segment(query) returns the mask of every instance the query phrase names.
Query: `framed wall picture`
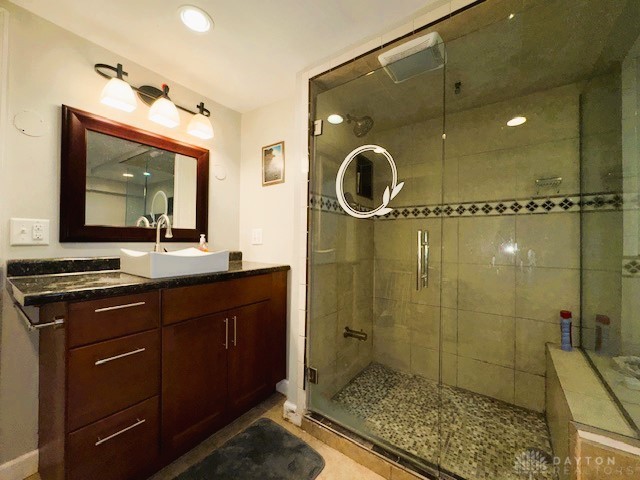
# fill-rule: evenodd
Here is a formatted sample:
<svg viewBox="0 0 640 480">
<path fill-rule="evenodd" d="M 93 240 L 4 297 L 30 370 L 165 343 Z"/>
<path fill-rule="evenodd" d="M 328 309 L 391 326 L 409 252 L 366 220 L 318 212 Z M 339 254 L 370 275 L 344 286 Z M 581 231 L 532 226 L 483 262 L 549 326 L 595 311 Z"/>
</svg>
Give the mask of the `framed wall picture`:
<svg viewBox="0 0 640 480">
<path fill-rule="evenodd" d="M 285 168 L 285 148 L 284 141 L 283 141 L 263 147 L 262 150 L 262 185 L 267 186 L 282 183 L 284 182 Z"/>
</svg>

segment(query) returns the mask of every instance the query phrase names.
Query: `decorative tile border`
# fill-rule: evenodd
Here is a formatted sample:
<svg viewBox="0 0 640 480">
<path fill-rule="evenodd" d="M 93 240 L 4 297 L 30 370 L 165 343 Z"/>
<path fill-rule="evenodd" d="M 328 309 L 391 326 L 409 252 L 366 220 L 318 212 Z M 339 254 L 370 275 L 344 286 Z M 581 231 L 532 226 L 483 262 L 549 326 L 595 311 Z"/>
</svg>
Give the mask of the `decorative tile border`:
<svg viewBox="0 0 640 480">
<path fill-rule="evenodd" d="M 486 202 L 470 202 L 436 205 L 394 206 L 394 211 L 376 220 L 384 220 L 443 217 L 458 217 L 535 214 L 589 211 L 620 210 L 627 205 L 631 208 L 637 208 L 638 203 L 637 196 L 626 198 L 616 192 L 607 194 L 571 195 L 564 195 L 548 197 L 536 197 L 524 199 Z M 310 194 L 309 201 L 310 208 L 317 210 L 342 214 L 346 215 L 335 197 Z"/>
<path fill-rule="evenodd" d="M 636 278 L 640 278 L 640 256 L 634 256 L 630 257 L 623 257 L 622 262 L 622 275 L 625 277 Z"/>
</svg>

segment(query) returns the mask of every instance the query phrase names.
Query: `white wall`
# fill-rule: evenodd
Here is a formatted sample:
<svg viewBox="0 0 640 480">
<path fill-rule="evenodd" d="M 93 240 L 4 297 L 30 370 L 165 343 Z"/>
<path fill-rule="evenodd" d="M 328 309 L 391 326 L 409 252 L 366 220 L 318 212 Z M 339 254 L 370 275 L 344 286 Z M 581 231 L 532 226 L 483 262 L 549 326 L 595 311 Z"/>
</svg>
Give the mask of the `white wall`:
<svg viewBox="0 0 640 480">
<path fill-rule="evenodd" d="M 245 260 L 252 261 L 293 265 L 295 260 L 294 209 L 294 187 L 300 168 L 295 156 L 294 101 L 290 98 L 242 115 L 241 143 L 240 220 L 240 249 Z M 262 147 L 273 144 L 280 141 L 285 141 L 285 179 L 283 183 L 262 187 Z M 296 352 L 295 343 L 298 337 L 295 323 L 290 322 L 294 318 L 296 300 L 290 294 L 288 327 L 289 346 L 288 353 L 288 384 L 294 388 L 286 392 L 290 398 L 294 395 L 297 377 L 295 368 Z M 251 233 L 256 227 L 263 230 L 263 245 L 251 245 Z M 289 293 L 292 285 L 297 284 L 298 270 L 294 268 L 290 274 Z"/>
<path fill-rule="evenodd" d="M 239 249 L 240 114 L 171 81 L 168 77 L 150 71 L 52 24 L 4 0 L 0 0 L 0 7 L 9 13 L 8 112 L 1 120 L 10 122 L 0 142 L 5 151 L 5 159 L 0 178 L 0 259 L 26 258 L 71 256 L 116 255 L 122 244 L 62 244 L 58 242 L 61 103 L 84 110 L 147 130 L 210 149 L 210 165 L 223 164 L 227 171 L 226 179 L 221 181 L 210 175 L 209 229 L 208 238 L 213 248 Z M 3 306 L 0 321 L 0 464 L 37 448 L 37 334 L 28 334 L 15 313 L 3 288 Z M 106 80 L 95 73 L 92 66 L 96 63 L 114 64 L 121 62 L 129 73 L 129 81 L 135 85 L 159 85 L 165 82 L 171 86 L 171 96 L 179 104 L 195 107 L 202 100 L 211 112 L 215 136 L 211 141 L 201 141 L 185 134 L 189 115 L 181 113 L 182 125 L 173 131 L 146 120 L 148 108 L 140 102 L 137 110 L 129 114 L 101 105 L 98 100 Z M 44 218 L 51 220 L 51 245 L 42 247 L 12 247 L 8 245 L 8 222 L 10 217 Z M 24 135 L 12 126 L 13 116 L 24 110 L 36 111 L 45 121 L 49 129 L 45 136 L 37 138 Z M 150 245 L 134 244 L 132 248 L 148 248 Z"/>
</svg>

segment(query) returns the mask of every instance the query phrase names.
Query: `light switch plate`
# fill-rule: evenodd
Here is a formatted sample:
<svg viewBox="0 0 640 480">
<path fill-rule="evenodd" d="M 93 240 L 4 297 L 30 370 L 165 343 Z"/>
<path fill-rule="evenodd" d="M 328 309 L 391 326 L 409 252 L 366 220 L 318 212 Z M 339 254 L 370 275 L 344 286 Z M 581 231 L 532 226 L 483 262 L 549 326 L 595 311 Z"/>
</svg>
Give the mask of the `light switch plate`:
<svg viewBox="0 0 640 480">
<path fill-rule="evenodd" d="M 251 244 L 254 245 L 259 245 L 263 244 L 263 236 L 262 234 L 263 232 L 261 228 L 256 228 L 252 230 L 251 240 Z"/>
<path fill-rule="evenodd" d="M 10 223 L 10 245 L 15 246 L 49 245 L 50 229 L 50 223 L 48 219 L 37 219 L 11 218 Z"/>
</svg>

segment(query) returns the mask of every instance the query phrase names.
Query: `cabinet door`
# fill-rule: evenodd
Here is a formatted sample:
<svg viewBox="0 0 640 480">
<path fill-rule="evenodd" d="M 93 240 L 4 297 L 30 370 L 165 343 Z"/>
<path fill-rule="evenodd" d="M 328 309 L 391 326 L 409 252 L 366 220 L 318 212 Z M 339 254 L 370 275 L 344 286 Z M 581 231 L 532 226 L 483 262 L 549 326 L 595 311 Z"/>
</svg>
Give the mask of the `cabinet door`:
<svg viewBox="0 0 640 480">
<path fill-rule="evenodd" d="M 190 320 L 169 326 L 163 327 L 162 380 L 163 399 L 162 404 L 162 428 L 163 452 L 169 459 L 174 458 L 188 450 L 225 424 L 227 389 L 227 337 L 228 327 L 227 314 L 218 314 Z"/>
<path fill-rule="evenodd" d="M 239 308 L 229 312 L 230 326 L 229 369 L 229 408 L 232 415 L 236 416 L 249 409 L 269 394 L 272 389 L 268 361 L 268 341 L 271 316 L 269 302 L 266 301 L 244 307 Z"/>
</svg>

